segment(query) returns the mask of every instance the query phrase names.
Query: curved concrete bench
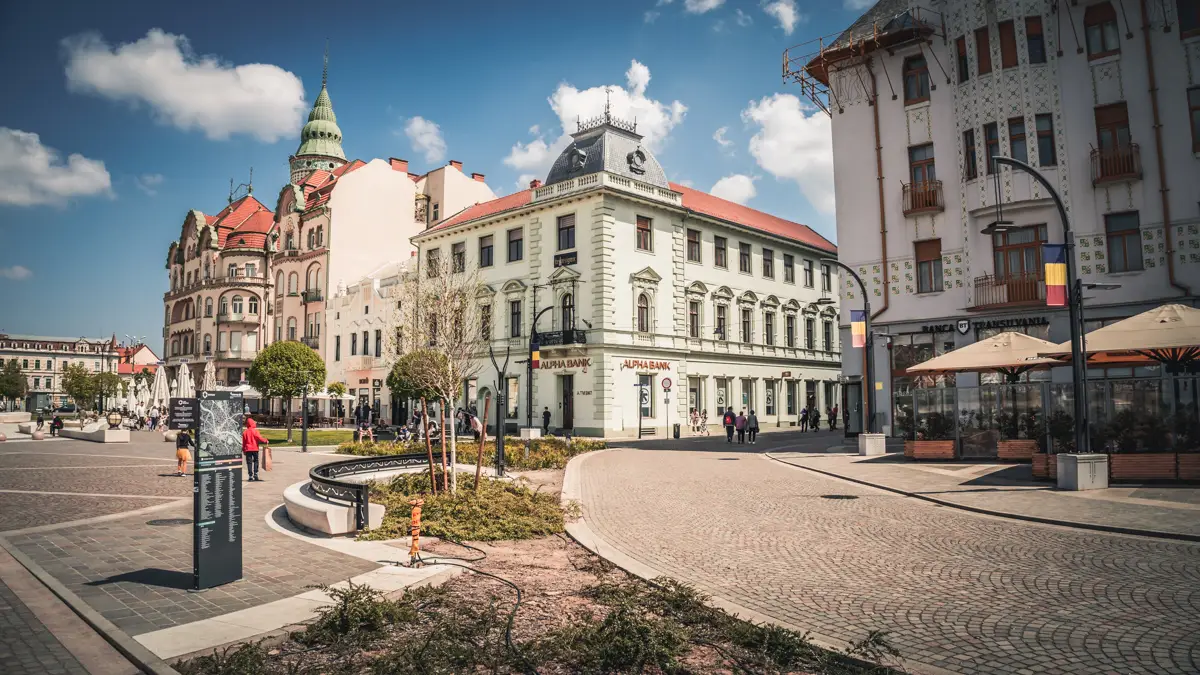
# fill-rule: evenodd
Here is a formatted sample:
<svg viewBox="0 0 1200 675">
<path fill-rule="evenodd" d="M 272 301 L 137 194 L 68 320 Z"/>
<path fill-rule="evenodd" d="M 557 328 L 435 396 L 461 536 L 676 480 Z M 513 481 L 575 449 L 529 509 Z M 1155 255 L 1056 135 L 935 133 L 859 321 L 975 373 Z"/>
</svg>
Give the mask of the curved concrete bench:
<svg viewBox="0 0 1200 675">
<path fill-rule="evenodd" d="M 89 431 L 65 428 L 60 430 L 59 435 L 66 438 L 76 439 L 102 443 L 126 443 L 130 442 L 130 432 L 126 429 L 110 429 L 106 428 Z"/>
<path fill-rule="evenodd" d="M 18 432 L 22 434 L 31 435 L 36 428 L 36 422 L 24 422 L 18 424 L 17 427 Z"/>
<path fill-rule="evenodd" d="M 356 532 L 354 506 L 349 504 L 328 500 L 316 494 L 312 489 L 309 481 L 305 480 L 289 486 L 284 493 L 284 501 L 289 519 L 294 523 L 314 531 L 332 535 L 352 534 Z M 381 504 L 369 503 L 368 508 L 368 524 L 371 529 L 381 527 L 386 508 Z"/>
</svg>

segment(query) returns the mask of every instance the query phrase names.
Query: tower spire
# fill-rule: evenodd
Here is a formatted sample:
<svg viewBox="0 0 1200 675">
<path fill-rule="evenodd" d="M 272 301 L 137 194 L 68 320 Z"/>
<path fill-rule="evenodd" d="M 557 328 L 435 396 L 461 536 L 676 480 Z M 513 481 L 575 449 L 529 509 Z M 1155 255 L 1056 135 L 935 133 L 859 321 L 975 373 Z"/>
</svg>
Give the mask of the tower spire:
<svg viewBox="0 0 1200 675">
<path fill-rule="evenodd" d="M 325 88 L 327 83 L 328 68 L 329 54 L 329 40 L 327 37 L 326 41 L 324 57 L 324 65 L 322 79 L 322 88 Z"/>
</svg>

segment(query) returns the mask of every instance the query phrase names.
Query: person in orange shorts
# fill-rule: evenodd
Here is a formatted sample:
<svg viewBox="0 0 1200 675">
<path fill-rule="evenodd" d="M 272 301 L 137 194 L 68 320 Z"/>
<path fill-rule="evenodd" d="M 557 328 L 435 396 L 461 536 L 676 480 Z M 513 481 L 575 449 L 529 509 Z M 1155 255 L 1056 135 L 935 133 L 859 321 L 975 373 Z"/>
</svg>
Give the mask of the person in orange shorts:
<svg viewBox="0 0 1200 675">
<path fill-rule="evenodd" d="M 186 475 L 187 464 L 190 458 L 189 447 L 194 447 L 194 442 L 186 430 L 180 430 L 177 437 L 176 442 L 177 476 L 181 477 Z"/>
</svg>

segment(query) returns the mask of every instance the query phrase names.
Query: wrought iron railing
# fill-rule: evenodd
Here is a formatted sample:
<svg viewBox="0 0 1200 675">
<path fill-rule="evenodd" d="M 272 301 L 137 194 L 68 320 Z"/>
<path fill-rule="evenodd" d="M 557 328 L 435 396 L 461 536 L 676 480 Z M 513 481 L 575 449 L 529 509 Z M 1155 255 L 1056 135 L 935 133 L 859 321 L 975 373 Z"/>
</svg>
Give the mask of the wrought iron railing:
<svg viewBox="0 0 1200 675">
<path fill-rule="evenodd" d="M 1142 169 L 1140 159 L 1140 148 L 1135 142 L 1127 145 L 1106 149 L 1091 149 L 1091 165 L 1092 179 L 1094 185 L 1112 181 L 1138 179 L 1142 178 Z"/>
<path fill-rule="evenodd" d="M 908 183 L 903 184 L 903 211 L 906 216 L 926 212 L 939 212 L 944 211 L 944 205 L 942 184 L 940 180 L 927 181 Z"/>
<path fill-rule="evenodd" d="M 318 302 L 323 301 L 323 292 L 319 289 L 311 289 L 301 292 L 301 299 L 303 303 Z"/>
<path fill-rule="evenodd" d="M 319 349 L 319 337 L 311 336 L 303 336 L 300 341 L 305 345 L 313 349 Z"/>
<path fill-rule="evenodd" d="M 585 331 L 579 330 L 563 330 L 561 331 L 555 331 L 539 332 L 537 341 L 540 346 L 547 346 L 577 344 L 586 344 L 586 335 Z"/>
<path fill-rule="evenodd" d="M 355 531 L 369 528 L 368 512 L 369 508 L 369 484 L 340 480 L 342 477 L 359 474 L 408 468 L 426 465 L 428 461 L 426 454 L 418 453 L 395 455 L 362 457 L 319 465 L 311 468 L 309 474 L 310 484 L 314 493 L 327 499 L 348 502 L 355 507 Z"/>
<path fill-rule="evenodd" d="M 985 275 L 974 279 L 974 297 L 971 308 L 980 308 L 1011 304 L 1030 304 L 1045 300 L 1045 282 L 1038 274 L 1025 274 L 1024 275 L 1008 276 Z"/>
</svg>

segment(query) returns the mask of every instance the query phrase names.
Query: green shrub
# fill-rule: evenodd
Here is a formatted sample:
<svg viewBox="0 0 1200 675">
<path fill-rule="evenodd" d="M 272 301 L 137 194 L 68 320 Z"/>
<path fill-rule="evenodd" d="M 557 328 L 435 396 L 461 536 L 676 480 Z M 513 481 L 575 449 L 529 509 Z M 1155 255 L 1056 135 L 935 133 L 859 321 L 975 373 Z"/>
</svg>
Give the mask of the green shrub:
<svg viewBox="0 0 1200 675">
<path fill-rule="evenodd" d="M 418 614 L 411 604 L 388 600 L 382 594 L 368 586 L 349 583 L 347 588 L 319 587 L 331 597 L 333 604 L 321 608 L 315 621 L 309 625 L 305 631 L 294 636 L 297 642 L 311 646 L 344 643 L 363 646 L 383 636 L 390 626 L 415 621 Z"/>
<path fill-rule="evenodd" d="M 549 437 L 534 440 L 526 454 L 526 443 L 519 438 L 505 437 L 506 468 L 518 470 L 562 469 L 573 456 L 607 447 L 603 439 L 572 438 L 570 442 L 558 437 Z M 359 456 L 368 456 L 413 453 L 426 453 L 424 441 L 361 441 L 342 443 L 338 448 L 338 453 Z M 478 442 L 472 439 L 457 441 L 457 459 L 460 464 L 475 464 L 478 458 Z M 492 467 L 495 463 L 495 441 L 489 440 L 484 446 L 483 464 Z M 441 450 L 439 445 L 433 449 L 439 462 Z"/>
</svg>

